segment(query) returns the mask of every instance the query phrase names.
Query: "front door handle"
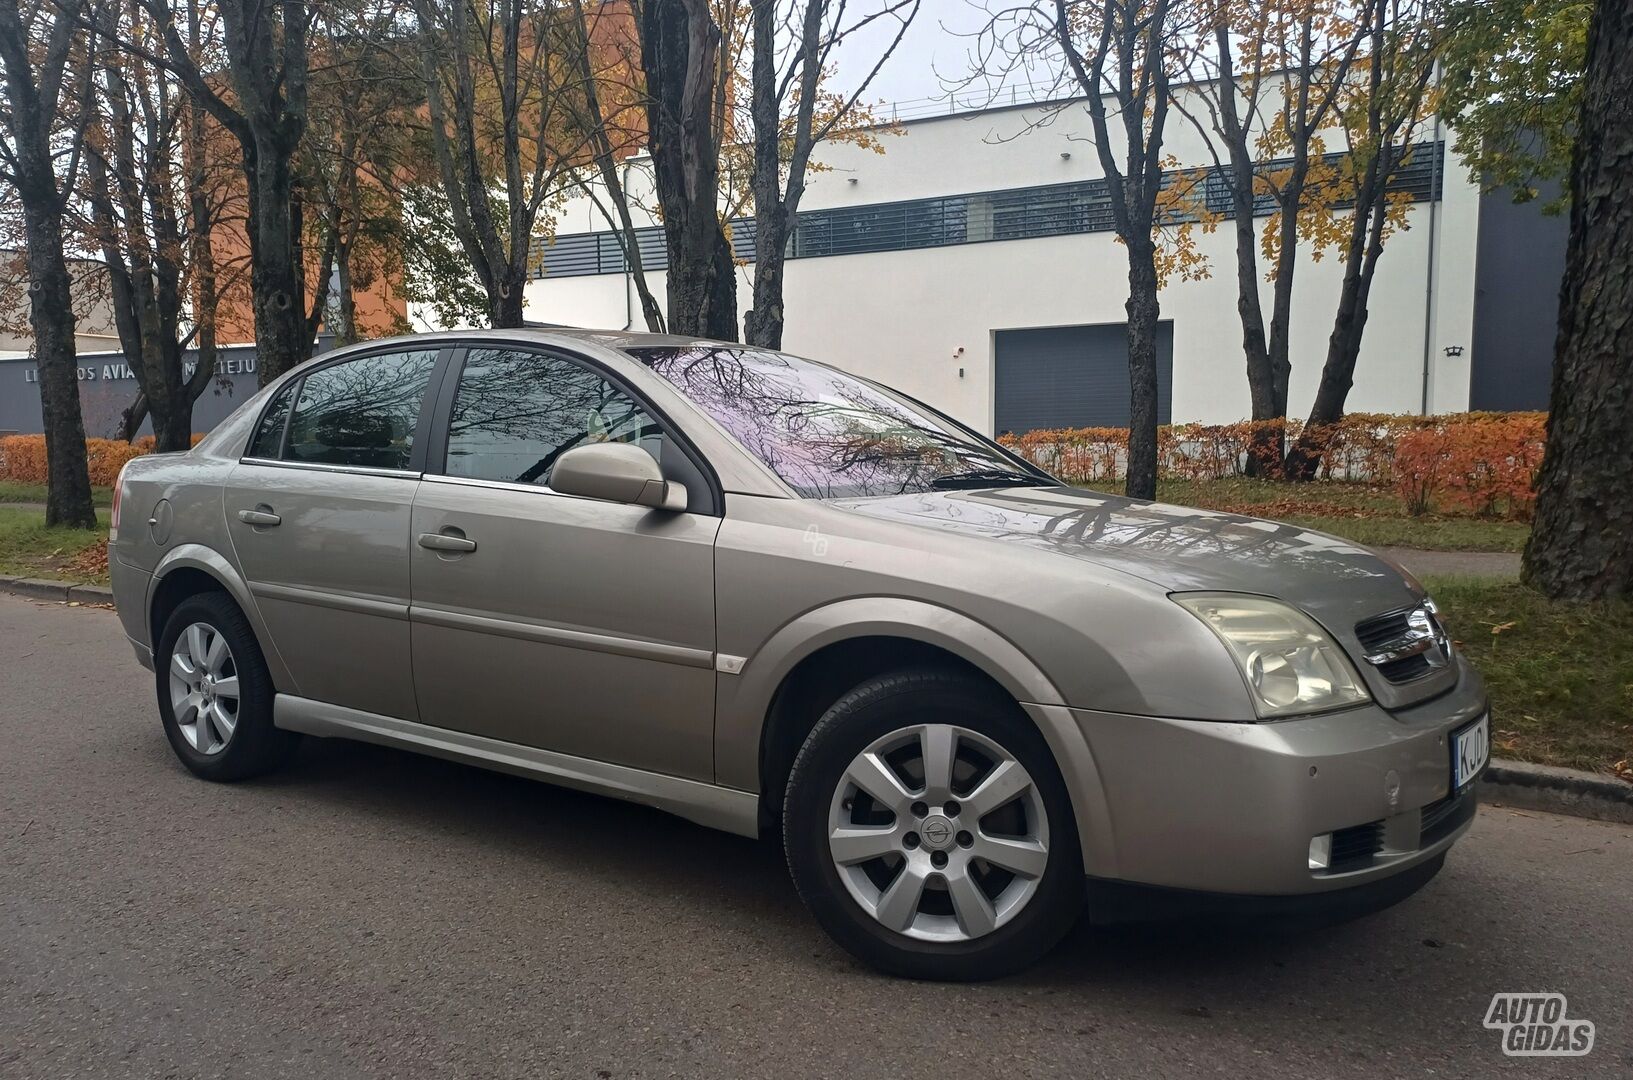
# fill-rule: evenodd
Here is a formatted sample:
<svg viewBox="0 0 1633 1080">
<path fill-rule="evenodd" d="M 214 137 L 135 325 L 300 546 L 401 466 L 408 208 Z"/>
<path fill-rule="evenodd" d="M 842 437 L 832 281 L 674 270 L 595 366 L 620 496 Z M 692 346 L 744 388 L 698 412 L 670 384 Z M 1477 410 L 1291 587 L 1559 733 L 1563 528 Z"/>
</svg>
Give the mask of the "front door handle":
<svg viewBox="0 0 1633 1080">
<path fill-rule="evenodd" d="M 423 533 L 418 536 L 418 543 L 421 547 L 435 551 L 455 553 L 467 553 L 477 550 L 477 543 L 463 536 L 443 533 Z"/>
<path fill-rule="evenodd" d="M 238 511 L 238 517 L 240 521 L 253 526 L 264 527 L 271 527 L 281 525 L 281 517 L 269 510 L 255 509 L 243 509 Z"/>
</svg>

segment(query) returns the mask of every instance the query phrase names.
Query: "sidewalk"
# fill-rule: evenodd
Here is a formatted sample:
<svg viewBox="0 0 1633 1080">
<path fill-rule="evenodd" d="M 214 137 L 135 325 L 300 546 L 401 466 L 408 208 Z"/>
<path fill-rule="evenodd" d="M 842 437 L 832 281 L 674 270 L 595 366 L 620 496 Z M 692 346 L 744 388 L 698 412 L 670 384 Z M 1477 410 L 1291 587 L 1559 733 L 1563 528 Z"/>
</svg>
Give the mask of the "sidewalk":
<svg viewBox="0 0 1633 1080">
<path fill-rule="evenodd" d="M 1422 550 L 1407 548 L 1388 547 L 1376 549 L 1397 561 L 1415 575 L 1443 575 L 1473 577 L 1517 579 L 1520 571 L 1521 554 L 1510 552 L 1471 552 Z"/>
</svg>

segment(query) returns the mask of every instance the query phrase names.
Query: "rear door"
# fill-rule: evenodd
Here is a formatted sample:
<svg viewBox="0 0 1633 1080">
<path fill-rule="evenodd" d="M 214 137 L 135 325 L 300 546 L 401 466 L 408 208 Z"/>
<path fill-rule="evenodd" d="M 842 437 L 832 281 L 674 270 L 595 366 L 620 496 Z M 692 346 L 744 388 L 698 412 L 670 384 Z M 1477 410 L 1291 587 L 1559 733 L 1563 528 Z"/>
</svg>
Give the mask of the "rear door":
<svg viewBox="0 0 1633 1080">
<path fill-rule="evenodd" d="M 438 366 L 438 349 L 393 350 L 314 366 L 269 403 L 249 448 L 224 487 L 224 511 L 236 557 L 273 642 L 297 685 L 279 690 L 333 704 L 412 721 L 417 715 L 409 669 L 409 517 L 422 468 L 431 412 L 423 406 Z"/>
<path fill-rule="evenodd" d="M 470 349 L 448 378 L 447 416 L 415 500 L 411 533 L 413 670 L 421 717 L 428 724 L 581 757 L 697 779 L 712 779 L 715 626 L 713 546 L 720 522 L 698 462 L 669 426 L 612 373 L 568 357 L 510 346 Z M 564 495 L 549 488 L 550 469 L 566 450 L 600 441 L 626 441 L 643 447 L 692 494 L 688 512 L 678 513 Z"/>
</svg>

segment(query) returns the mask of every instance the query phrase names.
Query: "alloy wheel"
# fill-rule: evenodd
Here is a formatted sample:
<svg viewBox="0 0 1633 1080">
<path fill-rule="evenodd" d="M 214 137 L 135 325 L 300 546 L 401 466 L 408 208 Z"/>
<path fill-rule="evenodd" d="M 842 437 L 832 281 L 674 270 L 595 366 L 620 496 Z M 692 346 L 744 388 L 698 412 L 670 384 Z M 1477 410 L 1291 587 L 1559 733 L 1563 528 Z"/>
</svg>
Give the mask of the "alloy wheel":
<svg viewBox="0 0 1633 1080">
<path fill-rule="evenodd" d="M 186 627 L 176 639 L 171 651 L 169 674 L 172 711 L 182 736 L 194 750 L 207 755 L 218 754 L 226 748 L 237 725 L 240 703 L 240 691 L 236 663 L 224 635 L 208 623 L 196 622 Z"/>
<path fill-rule="evenodd" d="M 855 757 L 836 786 L 829 814 L 829 851 L 840 877 L 853 899 L 885 928 L 912 938 L 936 942 L 960 942 L 986 936 L 1014 918 L 1036 894 L 1048 862 L 1049 825 L 1039 789 L 1018 759 L 988 736 L 950 724 L 926 724 L 898 730 L 875 741 Z"/>
</svg>

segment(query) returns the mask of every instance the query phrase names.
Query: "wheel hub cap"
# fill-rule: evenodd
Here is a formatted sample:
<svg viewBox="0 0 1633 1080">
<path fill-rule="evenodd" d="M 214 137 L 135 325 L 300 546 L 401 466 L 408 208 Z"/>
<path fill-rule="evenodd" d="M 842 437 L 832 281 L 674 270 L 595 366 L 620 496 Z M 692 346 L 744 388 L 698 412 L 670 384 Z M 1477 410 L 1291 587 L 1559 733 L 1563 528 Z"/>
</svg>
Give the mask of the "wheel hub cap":
<svg viewBox="0 0 1633 1080">
<path fill-rule="evenodd" d="M 945 850 L 953 845 L 956 831 L 953 823 L 939 814 L 932 814 L 923 821 L 920 831 L 925 847 L 935 850 Z"/>
</svg>

